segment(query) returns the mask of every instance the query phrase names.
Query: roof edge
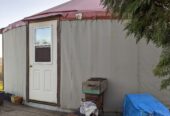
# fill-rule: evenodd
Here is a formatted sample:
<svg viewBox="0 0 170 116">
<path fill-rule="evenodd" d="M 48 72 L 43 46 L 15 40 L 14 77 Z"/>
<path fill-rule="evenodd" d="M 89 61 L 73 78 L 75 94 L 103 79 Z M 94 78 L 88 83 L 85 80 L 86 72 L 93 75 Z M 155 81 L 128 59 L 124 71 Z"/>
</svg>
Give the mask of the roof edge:
<svg viewBox="0 0 170 116">
<path fill-rule="evenodd" d="M 94 3 L 93 1 L 91 5 L 91 0 L 71 0 L 67 2 L 49 9 L 36 14 L 31 16 L 26 17 L 23 19 L 13 23 L 4 28 L 0 30 L 1 31 L 0 33 L 2 33 L 12 29 L 15 28 L 23 26 L 27 24 L 27 22 L 43 20 L 59 18 L 59 20 L 83 20 L 88 19 L 86 20 L 107 19 L 114 19 L 118 18 L 114 16 L 100 5 L 100 0 L 94 0 Z M 80 8 L 84 5 L 86 6 L 84 8 Z"/>
<path fill-rule="evenodd" d="M 26 26 L 27 22 L 22 20 L 18 21 L 8 25 L 7 27 L 0 29 L 0 32 L 3 33 L 15 28 L 19 27 Z"/>
<path fill-rule="evenodd" d="M 3 34 L 3 30 L 6 28 L 0 28 L 0 34 Z"/>
</svg>

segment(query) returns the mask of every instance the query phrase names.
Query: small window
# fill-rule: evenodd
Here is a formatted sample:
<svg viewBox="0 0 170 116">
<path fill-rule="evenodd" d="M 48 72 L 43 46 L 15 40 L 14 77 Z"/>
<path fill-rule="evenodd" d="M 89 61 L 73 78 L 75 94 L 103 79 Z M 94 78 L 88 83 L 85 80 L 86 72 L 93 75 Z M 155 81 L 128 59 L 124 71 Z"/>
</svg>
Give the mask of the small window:
<svg viewBox="0 0 170 116">
<path fill-rule="evenodd" d="M 40 28 L 36 29 L 36 33 L 35 40 L 34 45 L 35 43 L 35 62 L 51 62 L 51 49 L 52 39 L 51 28 L 49 27 L 47 28 Z"/>
</svg>

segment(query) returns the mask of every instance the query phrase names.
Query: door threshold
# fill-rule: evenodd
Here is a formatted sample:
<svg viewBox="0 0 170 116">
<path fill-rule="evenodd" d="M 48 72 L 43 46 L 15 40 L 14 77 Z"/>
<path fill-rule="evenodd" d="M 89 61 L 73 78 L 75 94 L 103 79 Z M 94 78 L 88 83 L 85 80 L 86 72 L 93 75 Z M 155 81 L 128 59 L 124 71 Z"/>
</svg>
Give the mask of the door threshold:
<svg viewBox="0 0 170 116">
<path fill-rule="evenodd" d="M 60 106 L 56 103 L 47 102 L 35 100 L 30 99 L 28 102 L 36 103 L 45 105 L 54 106 Z"/>
<path fill-rule="evenodd" d="M 58 106 L 57 105 L 55 106 L 44 104 L 40 103 L 42 104 L 38 103 L 37 103 L 29 101 L 30 102 L 24 102 L 25 105 L 36 108 L 48 110 L 53 111 L 64 112 L 69 113 L 74 111 L 66 109 L 61 108 Z"/>
</svg>

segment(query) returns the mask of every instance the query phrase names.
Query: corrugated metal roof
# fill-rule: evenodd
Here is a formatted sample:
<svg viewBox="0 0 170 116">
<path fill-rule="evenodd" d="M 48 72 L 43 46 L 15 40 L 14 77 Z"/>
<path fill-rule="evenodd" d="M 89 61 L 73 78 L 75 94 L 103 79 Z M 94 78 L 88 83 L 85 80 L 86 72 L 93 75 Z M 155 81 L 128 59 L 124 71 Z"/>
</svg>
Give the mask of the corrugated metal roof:
<svg viewBox="0 0 170 116">
<path fill-rule="evenodd" d="M 66 11 L 105 11 L 105 9 L 104 9 L 102 4 L 101 6 L 100 0 L 73 0 L 71 1 L 66 3 L 52 8 L 42 12 L 41 13 L 53 12 Z"/>
<path fill-rule="evenodd" d="M 105 8 L 101 5 L 100 0 L 73 0 L 71 1 L 70 1 L 61 5 L 54 7 L 39 13 L 31 16 L 29 17 L 27 17 L 22 20 L 9 25 L 9 26 L 4 29 L 4 31 L 10 30 L 10 29 L 25 25 L 24 21 L 28 21 L 40 19 L 51 17 L 54 17 L 59 16 L 64 20 L 72 20 L 76 19 L 76 14 L 81 13 L 82 15 L 82 19 L 102 19 L 111 18 L 111 15 L 108 13 L 107 13 Z"/>
<path fill-rule="evenodd" d="M 54 7 L 44 11 L 32 16 L 25 18 L 25 20 L 34 20 L 42 18 L 46 18 L 47 17 L 60 15 L 63 17 L 61 18 L 67 19 L 71 19 L 76 18 L 75 14 L 78 13 L 82 13 L 83 15 L 83 19 L 95 17 L 96 19 L 99 13 L 100 17 L 102 16 L 105 17 L 109 15 L 107 14 L 105 9 L 102 4 L 101 6 L 100 0 L 73 0 L 71 1 L 70 1 L 61 5 Z"/>
</svg>

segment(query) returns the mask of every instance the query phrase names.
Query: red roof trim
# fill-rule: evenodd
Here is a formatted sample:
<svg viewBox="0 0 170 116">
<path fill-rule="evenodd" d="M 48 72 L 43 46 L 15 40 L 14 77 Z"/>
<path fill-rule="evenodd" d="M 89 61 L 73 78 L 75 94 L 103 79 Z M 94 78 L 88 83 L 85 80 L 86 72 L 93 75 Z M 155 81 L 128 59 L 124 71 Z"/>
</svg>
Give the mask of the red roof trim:
<svg viewBox="0 0 170 116">
<path fill-rule="evenodd" d="M 4 33 L 3 32 L 3 28 L 1 29 L 0 30 L 0 34 Z"/>
<path fill-rule="evenodd" d="M 76 14 L 81 13 L 82 13 L 82 19 L 80 20 L 90 19 L 94 19 L 92 20 L 99 19 L 111 19 L 112 17 L 110 13 L 108 13 L 101 11 L 92 11 L 94 12 L 90 11 L 80 11 L 76 12 L 64 13 L 62 17 L 61 16 L 61 20 L 78 20 L 76 18 Z"/>
<path fill-rule="evenodd" d="M 46 18 L 58 16 L 62 16 L 62 13 L 49 13 L 51 14 L 46 13 L 48 14 L 37 15 L 25 18 L 26 19 L 22 19 L 25 21 L 36 20 Z"/>
</svg>

